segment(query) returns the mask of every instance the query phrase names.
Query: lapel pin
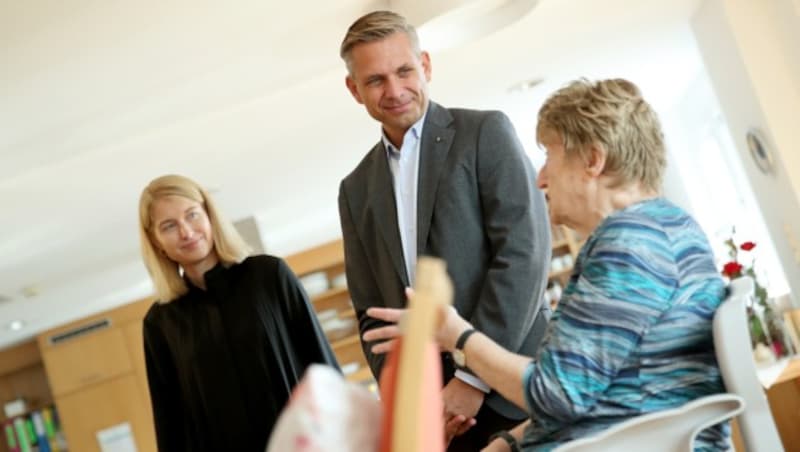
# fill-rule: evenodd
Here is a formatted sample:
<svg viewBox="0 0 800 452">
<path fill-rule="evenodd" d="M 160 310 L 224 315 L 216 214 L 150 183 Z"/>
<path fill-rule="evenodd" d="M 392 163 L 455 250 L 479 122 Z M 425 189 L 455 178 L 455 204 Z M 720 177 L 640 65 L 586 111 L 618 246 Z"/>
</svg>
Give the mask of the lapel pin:
<svg viewBox="0 0 800 452">
<path fill-rule="evenodd" d="M 442 138 L 439 136 L 438 135 L 435 139 L 436 142 L 438 143 L 442 141 Z"/>
</svg>

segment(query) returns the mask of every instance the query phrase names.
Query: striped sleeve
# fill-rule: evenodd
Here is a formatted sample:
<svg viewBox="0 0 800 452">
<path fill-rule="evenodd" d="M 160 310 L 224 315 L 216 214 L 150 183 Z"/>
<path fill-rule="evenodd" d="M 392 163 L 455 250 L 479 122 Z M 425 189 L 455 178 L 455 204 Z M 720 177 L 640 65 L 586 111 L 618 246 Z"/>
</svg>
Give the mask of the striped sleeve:
<svg viewBox="0 0 800 452">
<path fill-rule="evenodd" d="M 579 419 L 592 409 L 598 398 L 620 374 L 624 374 L 642 338 L 663 313 L 670 309 L 669 302 L 677 286 L 677 273 L 669 239 L 659 224 L 620 216 L 606 221 L 589 240 L 578 262 L 576 273 L 564 293 L 545 343 L 538 356 L 537 363 L 526 372 L 524 381 L 530 414 L 544 428 L 549 423 L 560 425 Z"/>
</svg>

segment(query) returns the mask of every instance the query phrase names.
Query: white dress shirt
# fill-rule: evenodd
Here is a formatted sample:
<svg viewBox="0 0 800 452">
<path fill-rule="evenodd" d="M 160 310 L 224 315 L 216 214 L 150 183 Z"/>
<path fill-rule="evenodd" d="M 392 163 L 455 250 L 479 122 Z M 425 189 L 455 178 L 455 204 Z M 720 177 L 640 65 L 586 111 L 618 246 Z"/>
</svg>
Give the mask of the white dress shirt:
<svg viewBox="0 0 800 452">
<path fill-rule="evenodd" d="M 425 117 L 424 115 L 406 131 L 399 151 L 383 133 L 382 139 L 387 152 L 389 167 L 392 174 L 397 213 L 397 221 L 409 284 L 413 287 L 415 280 L 415 268 L 417 257 L 417 203 L 420 145 L 422 128 Z"/>
</svg>

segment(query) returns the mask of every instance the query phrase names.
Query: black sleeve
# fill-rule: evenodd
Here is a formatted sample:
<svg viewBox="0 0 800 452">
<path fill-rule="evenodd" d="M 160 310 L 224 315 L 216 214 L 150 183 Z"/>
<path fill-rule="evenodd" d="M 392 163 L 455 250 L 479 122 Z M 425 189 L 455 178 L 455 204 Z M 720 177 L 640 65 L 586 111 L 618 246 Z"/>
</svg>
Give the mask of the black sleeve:
<svg viewBox="0 0 800 452">
<path fill-rule="evenodd" d="M 284 261 L 278 259 L 278 279 L 283 300 L 287 307 L 286 311 L 289 317 L 291 340 L 297 353 L 297 358 L 304 368 L 313 363 L 326 364 L 339 370 L 338 363 L 327 339 L 322 330 L 308 297 L 296 276 Z"/>
<path fill-rule="evenodd" d="M 180 398 L 180 391 L 173 360 L 164 337 L 160 329 L 145 318 L 143 325 L 144 347 L 147 375 L 154 419 L 158 450 L 164 452 L 180 451 L 188 449 L 184 443 L 184 430 L 182 422 L 184 418 L 183 407 Z"/>
</svg>

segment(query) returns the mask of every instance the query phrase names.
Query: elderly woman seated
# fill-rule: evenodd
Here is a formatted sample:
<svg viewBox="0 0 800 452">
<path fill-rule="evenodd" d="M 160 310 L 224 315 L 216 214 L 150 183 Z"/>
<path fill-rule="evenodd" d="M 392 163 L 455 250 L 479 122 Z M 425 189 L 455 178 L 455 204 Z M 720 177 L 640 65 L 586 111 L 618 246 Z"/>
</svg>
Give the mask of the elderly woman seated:
<svg viewBox="0 0 800 452">
<path fill-rule="evenodd" d="M 597 433 L 616 423 L 646 413 L 676 407 L 703 396 L 724 391 L 714 352 L 711 321 L 724 296 L 724 285 L 716 269 L 710 245 L 700 227 L 688 213 L 658 195 L 666 162 L 663 135 L 656 115 L 634 84 L 620 79 L 594 82 L 578 80 L 554 93 L 540 109 L 536 138 L 548 155 L 536 183 L 546 191 L 552 223 L 566 225 L 587 237 L 538 354 L 531 358 L 510 353 L 479 332 L 450 308 L 436 337 L 442 349 L 462 354 L 464 365 L 494 389 L 529 412 L 531 420 L 494 440 L 484 450 L 549 450 L 563 442 Z M 723 423 L 701 433 L 696 444 L 703 449 L 727 449 L 728 425 Z M 402 311 L 377 308 L 367 311 L 370 316 L 389 321 L 397 321 Z M 364 334 L 367 341 L 392 338 L 397 332 L 392 326 Z M 373 346 L 378 352 L 389 347 L 385 341 Z"/>
</svg>

